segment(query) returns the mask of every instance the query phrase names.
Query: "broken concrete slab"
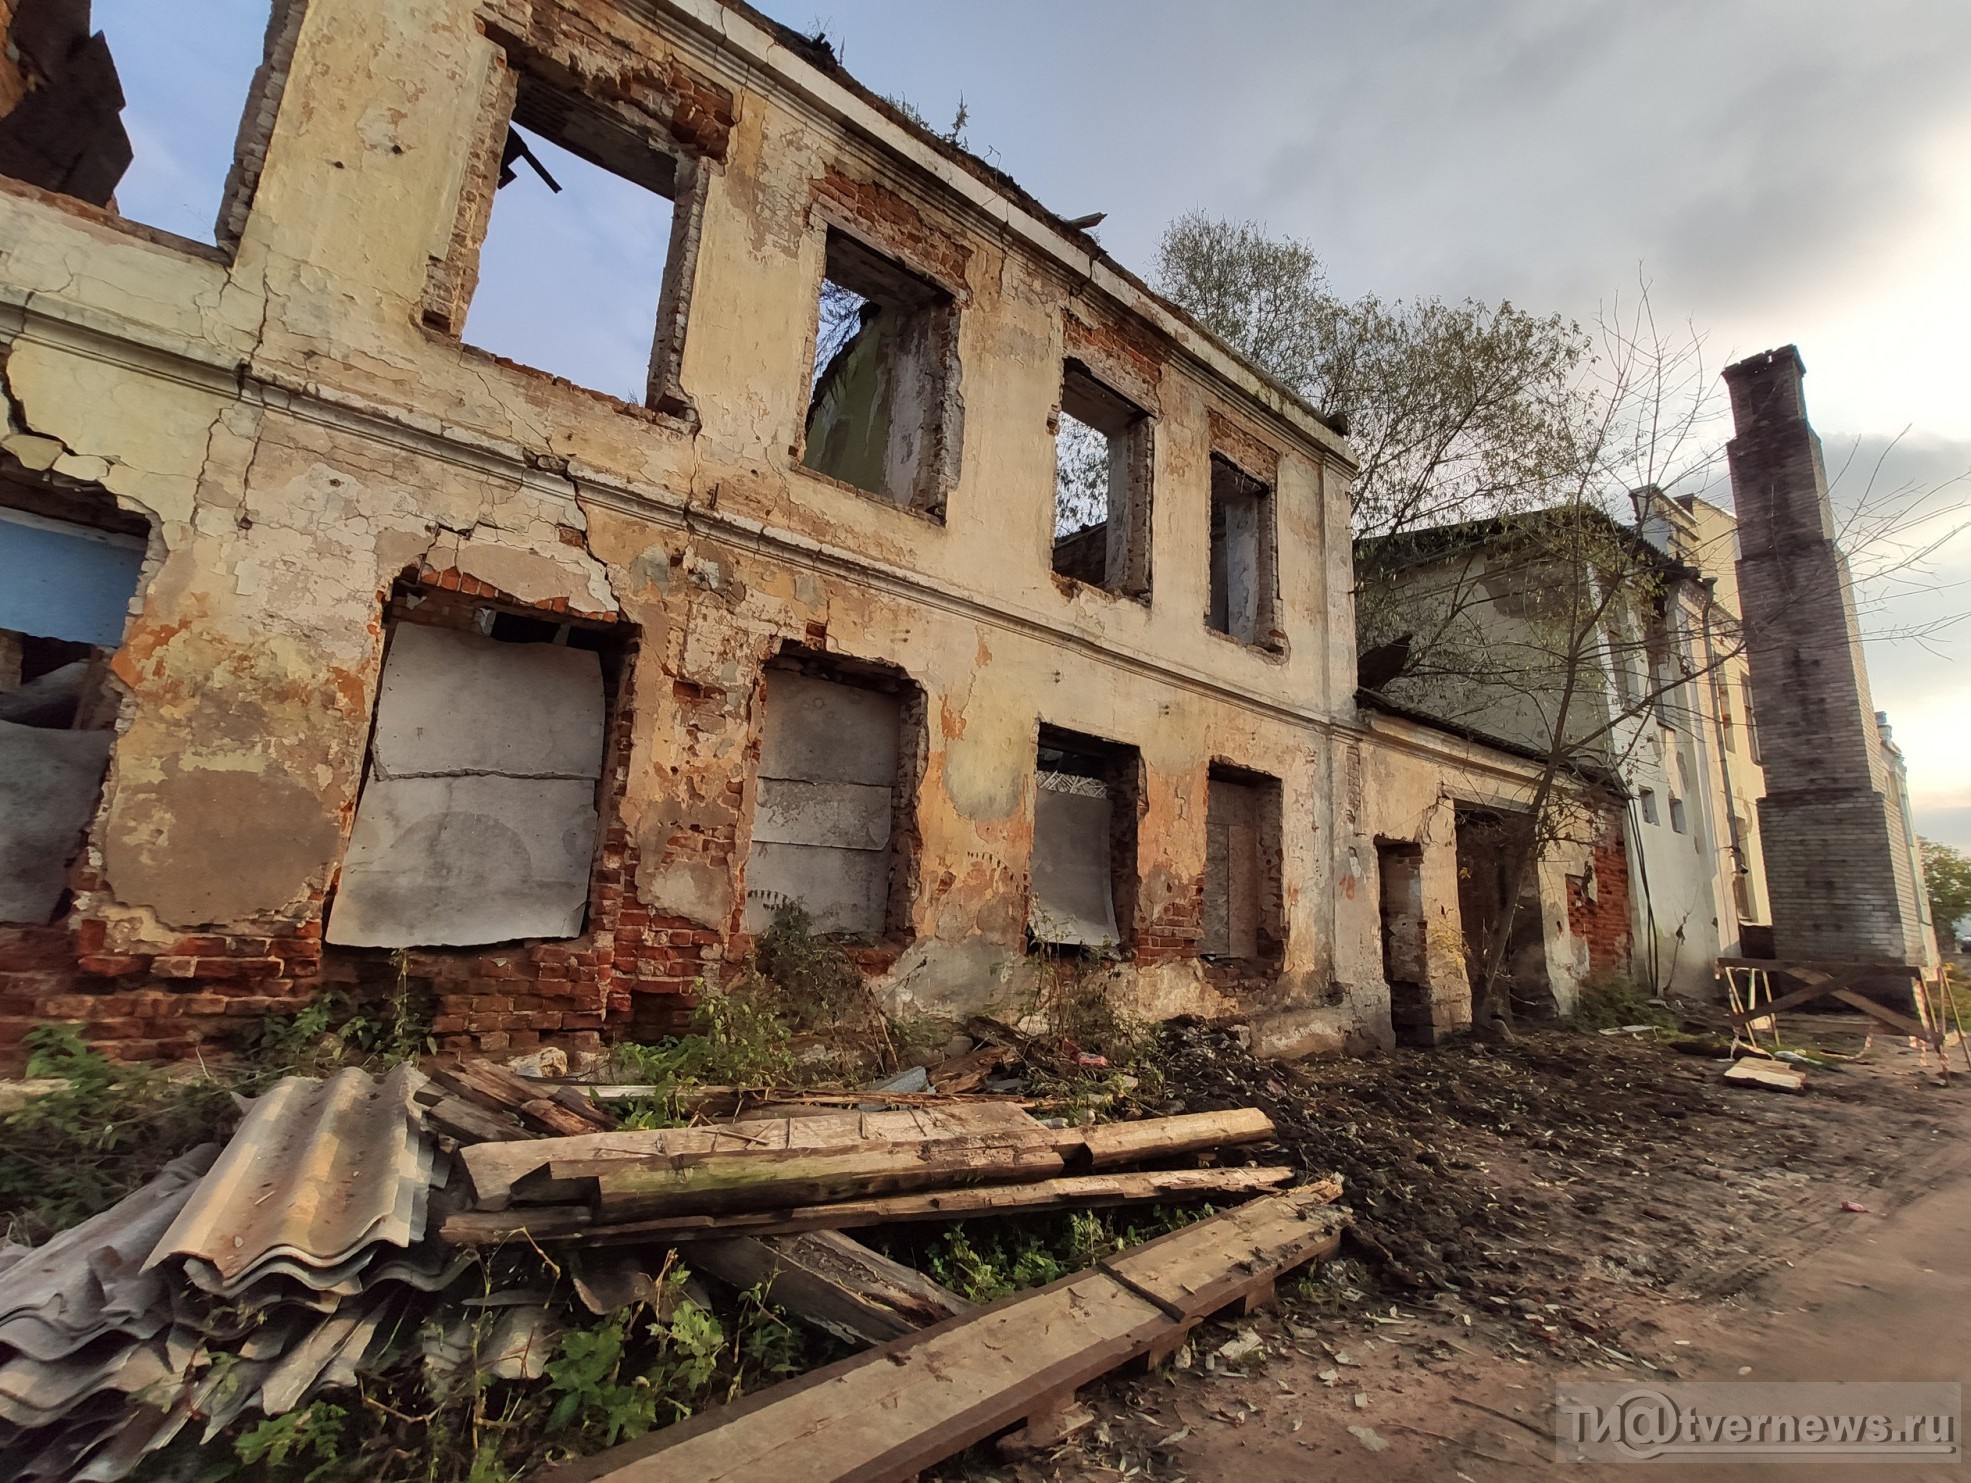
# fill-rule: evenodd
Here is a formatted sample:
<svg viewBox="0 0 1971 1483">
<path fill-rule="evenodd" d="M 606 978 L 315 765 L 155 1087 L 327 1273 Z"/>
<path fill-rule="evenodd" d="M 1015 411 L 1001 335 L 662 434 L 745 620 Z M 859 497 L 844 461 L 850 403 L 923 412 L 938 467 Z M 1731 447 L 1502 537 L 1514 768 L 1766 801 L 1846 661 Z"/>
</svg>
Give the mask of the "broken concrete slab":
<svg viewBox="0 0 1971 1483">
<path fill-rule="evenodd" d="M 331 944 L 386 947 L 479 945 L 536 937 L 571 937 L 582 931 L 597 821 L 594 783 L 586 780 L 468 776 L 372 779 L 364 790 L 326 937 Z"/>
<path fill-rule="evenodd" d="M 50 920 L 61 901 L 69 863 L 81 845 L 83 833 L 95 809 L 113 737 L 112 732 L 54 730 L 0 721 L 0 922 L 41 924 Z"/>
<path fill-rule="evenodd" d="M 547 778 L 599 778 L 603 748 L 604 696 L 599 657 L 592 651 L 542 643 L 506 643 L 468 633 L 408 623 L 394 629 L 379 693 L 370 765 L 383 778 L 476 774 Z"/>
</svg>

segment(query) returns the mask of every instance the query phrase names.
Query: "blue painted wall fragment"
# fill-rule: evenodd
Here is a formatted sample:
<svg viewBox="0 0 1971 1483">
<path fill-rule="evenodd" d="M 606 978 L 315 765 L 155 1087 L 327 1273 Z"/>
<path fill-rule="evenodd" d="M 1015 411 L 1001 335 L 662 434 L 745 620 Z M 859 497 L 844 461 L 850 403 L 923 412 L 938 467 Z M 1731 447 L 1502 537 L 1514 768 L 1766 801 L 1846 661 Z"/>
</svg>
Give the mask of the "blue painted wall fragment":
<svg viewBox="0 0 1971 1483">
<path fill-rule="evenodd" d="M 145 552 L 141 539 L 0 508 L 0 627 L 37 636 L 114 648 L 121 643 L 129 601 L 135 591 Z"/>
</svg>

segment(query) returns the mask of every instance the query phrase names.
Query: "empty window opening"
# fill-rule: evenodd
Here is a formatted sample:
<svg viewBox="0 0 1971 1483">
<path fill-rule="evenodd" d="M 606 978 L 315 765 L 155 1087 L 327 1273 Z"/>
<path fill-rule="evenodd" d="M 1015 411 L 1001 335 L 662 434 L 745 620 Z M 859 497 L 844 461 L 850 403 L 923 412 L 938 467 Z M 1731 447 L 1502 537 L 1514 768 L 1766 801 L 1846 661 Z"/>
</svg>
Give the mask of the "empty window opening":
<svg viewBox="0 0 1971 1483">
<path fill-rule="evenodd" d="M 187 238 L 214 242 L 228 189 L 251 188 L 240 172 L 263 152 L 299 7 L 298 0 L 208 0 L 191 26 L 179 8 L 143 0 L 21 0 L 0 7 L 7 31 L 0 51 L 0 172 Z"/>
<path fill-rule="evenodd" d="M 892 675 L 789 660 L 768 669 L 765 679 L 758 784 L 746 870 L 745 930 L 761 932 L 783 908 L 798 907 L 809 915 L 816 931 L 874 940 L 908 922 L 910 797 L 914 794 L 915 749 L 906 743 L 921 704 L 914 687 Z"/>
<path fill-rule="evenodd" d="M 577 95 L 563 92 L 523 73 L 517 80 L 516 100 L 462 337 L 470 345 L 632 403 L 661 405 L 673 368 L 667 348 L 674 343 L 665 302 L 666 280 L 673 257 L 680 161 L 652 140 L 653 129 L 637 129 Z"/>
<path fill-rule="evenodd" d="M 1429 1043 L 1433 1038 L 1432 1008 L 1428 986 L 1421 846 L 1408 842 L 1381 840 L 1377 841 L 1381 932 L 1384 976 L 1390 992 L 1392 1026 L 1399 1041 L 1406 1043 Z"/>
<path fill-rule="evenodd" d="M 1244 644 L 1272 646 L 1276 642 L 1274 608 L 1274 537 L 1271 489 L 1216 453 L 1211 460 L 1210 531 L 1210 603 L 1207 626 Z"/>
<path fill-rule="evenodd" d="M 950 296 L 933 284 L 840 233 L 830 231 L 818 304 L 817 334 L 802 457 L 803 466 L 864 491 L 928 513 L 940 514 L 949 458 L 956 445 L 951 399 L 956 351 L 955 312 Z"/>
<path fill-rule="evenodd" d="M 1515 861 L 1524 857 L 1532 845 L 1533 823 L 1529 816 L 1513 811 L 1460 807 L 1455 811 L 1460 916 L 1465 946 L 1468 980 L 1477 998 L 1497 932 L 1503 929 L 1507 939 L 1501 970 L 1516 1014 L 1535 1019 L 1552 1018 L 1558 1013 L 1548 970 L 1537 863 L 1525 863 L 1516 899 L 1510 894 L 1509 881 Z"/>
<path fill-rule="evenodd" d="M 1134 748 L 1043 725 L 1039 735 L 1028 924 L 1033 944 L 1103 953 L 1126 947 L 1133 922 L 1137 890 L 1137 828 L 1142 795 L 1140 756 Z"/>
<path fill-rule="evenodd" d="M 1645 788 L 1639 790 L 1638 801 L 1641 815 L 1645 823 L 1656 826 L 1660 821 L 1656 790 Z"/>
<path fill-rule="evenodd" d="M 1065 370 L 1056 437 L 1056 490 L 1052 568 L 1057 574 L 1130 596 L 1148 595 L 1149 464 L 1149 420 L 1139 409 L 1089 375 L 1077 362 L 1069 361 Z"/>
<path fill-rule="evenodd" d="M 98 802 L 113 736 L 118 697 L 109 680 L 108 659 L 119 644 L 146 551 L 142 523 L 70 491 L 35 489 L 0 479 L 0 492 L 34 506 L 0 505 L 0 923 L 45 924 L 64 909 L 67 875 Z M 59 518 L 68 512 L 102 518 L 102 524 Z"/>
<path fill-rule="evenodd" d="M 1259 963 L 1278 962 L 1285 948 L 1281 888 L 1281 792 L 1277 778 L 1215 765 L 1208 776 L 1206 861 L 1201 950 L 1208 957 Z"/>
<path fill-rule="evenodd" d="M 1719 678 L 1714 688 L 1722 744 L 1725 750 L 1735 752 L 1737 748 L 1736 737 L 1736 728 L 1729 683 Z"/>
<path fill-rule="evenodd" d="M 575 937 L 583 930 L 597 830 L 609 686 L 621 640 L 609 629 L 465 605 L 443 594 L 400 593 L 393 612 L 362 793 L 325 935 L 329 944 L 380 948 L 481 946 L 530 939 Z"/>
<path fill-rule="evenodd" d="M 1669 821 L 1672 831 L 1681 834 L 1687 831 L 1686 807 L 1684 801 L 1673 793 L 1669 800 Z"/>
</svg>

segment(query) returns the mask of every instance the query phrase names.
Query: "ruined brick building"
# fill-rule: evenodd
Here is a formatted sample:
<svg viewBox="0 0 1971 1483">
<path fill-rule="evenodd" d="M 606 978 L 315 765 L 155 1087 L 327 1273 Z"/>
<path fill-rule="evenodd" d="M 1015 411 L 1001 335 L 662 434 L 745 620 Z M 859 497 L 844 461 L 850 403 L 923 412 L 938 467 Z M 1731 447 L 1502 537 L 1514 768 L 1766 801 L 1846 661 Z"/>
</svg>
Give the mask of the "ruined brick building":
<svg viewBox="0 0 1971 1483">
<path fill-rule="evenodd" d="M 87 26 L 46 41 L 51 5 L 12 0 L 0 122 L 12 174 L 0 187 L 0 662 L 0 1046 L 57 1020 L 128 1056 L 179 1056 L 337 988 L 367 993 L 406 979 L 430 996 L 442 1045 L 498 1051 L 662 1032 L 786 902 L 848 939 L 892 1007 L 926 1013 L 1020 1004 L 1046 960 L 1070 965 L 1143 1014 L 1240 1014 L 1262 1050 L 1295 1054 L 1438 1036 L 1470 1018 L 1464 940 L 1484 912 L 1485 833 L 1528 795 L 1532 762 L 1417 718 L 1357 710 L 1345 440 L 996 172 L 854 84 L 823 47 L 723 0 L 275 0 L 212 243 L 190 242 L 117 212 L 115 108 L 75 102 Z M 638 387 L 578 384 L 478 347 L 482 313 L 525 318 L 531 297 L 481 273 L 511 213 L 556 209 L 532 171 L 533 139 L 662 207 L 641 301 L 596 304 L 651 345 Z M 1523 954 L 1566 995 L 1629 920 L 1619 849 L 1591 873 L 1589 849 L 1541 865 Z M 1065 526 L 1056 507 L 1058 446 L 1068 426 L 1098 453 L 1097 508 Z M 103 127 L 55 159 L 35 119 L 83 115 Z"/>
</svg>

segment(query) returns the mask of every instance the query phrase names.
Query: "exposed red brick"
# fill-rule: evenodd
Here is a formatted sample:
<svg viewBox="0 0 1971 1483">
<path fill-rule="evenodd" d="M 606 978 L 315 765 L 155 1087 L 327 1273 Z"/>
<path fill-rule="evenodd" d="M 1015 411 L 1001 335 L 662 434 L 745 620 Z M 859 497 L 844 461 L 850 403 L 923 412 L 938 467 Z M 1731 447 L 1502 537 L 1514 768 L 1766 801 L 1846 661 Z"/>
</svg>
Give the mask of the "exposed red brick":
<svg viewBox="0 0 1971 1483">
<path fill-rule="evenodd" d="M 102 977 L 119 977 L 146 971 L 151 961 L 147 956 L 127 955 L 89 954 L 77 958 L 76 965 L 79 971 L 85 974 Z"/>
</svg>

